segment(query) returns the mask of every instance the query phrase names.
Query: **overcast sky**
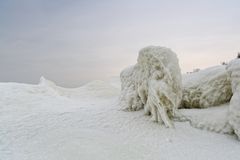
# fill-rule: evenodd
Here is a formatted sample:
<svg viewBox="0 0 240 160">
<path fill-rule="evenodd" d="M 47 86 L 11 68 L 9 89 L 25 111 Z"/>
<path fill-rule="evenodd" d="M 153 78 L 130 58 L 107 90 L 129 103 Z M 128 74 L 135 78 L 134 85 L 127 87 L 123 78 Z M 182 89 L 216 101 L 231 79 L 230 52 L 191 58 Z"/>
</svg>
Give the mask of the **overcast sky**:
<svg viewBox="0 0 240 160">
<path fill-rule="evenodd" d="M 30 83 L 38 83 L 39 79 L 41 75 L 56 82 L 57 84 L 65 86 L 78 86 L 88 81 L 96 79 L 104 79 L 111 76 L 118 75 L 121 70 L 127 66 L 136 63 L 138 52 L 141 48 L 151 45 L 156 45 L 165 46 L 172 49 L 178 55 L 182 72 L 192 71 L 195 68 L 203 68 L 219 64 L 223 61 L 228 61 L 236 57 L 238 51 L 240 51 L 240 0 L 234 0 L 159 0 L 67 0 L 0 0 L 0 81 L 12 81 Z"/>
</svg>

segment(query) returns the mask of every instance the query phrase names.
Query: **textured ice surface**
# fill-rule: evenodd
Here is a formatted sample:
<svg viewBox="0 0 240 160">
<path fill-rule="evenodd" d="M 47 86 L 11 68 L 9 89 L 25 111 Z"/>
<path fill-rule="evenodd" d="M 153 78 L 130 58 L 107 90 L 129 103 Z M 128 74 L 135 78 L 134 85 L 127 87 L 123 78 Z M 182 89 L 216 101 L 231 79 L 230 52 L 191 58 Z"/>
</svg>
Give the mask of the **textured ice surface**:
<svg viewBox="0 0 240 160">
<path fill-rule="evenodd" d="M 228 117 L 229 103 L 222 105 L 221 106 L 197 109 L 180 109 L 181 114 L 189 121 L 191 126 L 199 129 L 206 130 L 218 133 L 228 134 L 232 134 L 233 133 L 233 129 L 232 128 L 229 124 L 228 121 Z"/>
<path fill-rule="evenodd" d="M 203 108 L 220 105 L 229 102 L 232 96 L 231 84 L 230 77 L 226 69 L 226 65 L 221 65 L 223 66 L 217 66 L 205 69 L 198 72 L 190 73 L 192 74 L 187 74 L 183 76 L 183 97 L 181 106 L 184 108 Z"/>
<path fill-rule="evenodd" d="M 152 120 L 157 122 L 164 123 L 168 127 L 172 127 L 173 125 L 170 120 L 177 109 L 181 101 L 182 95 L 182 87 L 181 74 L 178 61 L 176 54 L 167 48 L 161 47 L 150 46 L 142 49 L 139 53 L 137 64 L 129 67 L 122 71 L 120 76 L 122 84 L 122 90 L 120 98 L 120 102 L 123 107 L 130 111 L 137 110 L 144 108 L 146 114 L 152 114 Z"/>
</svg>

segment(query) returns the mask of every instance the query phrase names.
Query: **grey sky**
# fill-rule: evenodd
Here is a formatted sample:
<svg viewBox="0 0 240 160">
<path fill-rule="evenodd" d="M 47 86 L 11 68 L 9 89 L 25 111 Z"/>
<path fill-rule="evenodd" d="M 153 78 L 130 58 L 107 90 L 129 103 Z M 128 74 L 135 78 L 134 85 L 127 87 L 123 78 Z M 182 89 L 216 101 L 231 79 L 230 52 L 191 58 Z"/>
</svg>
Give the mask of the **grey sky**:
<svg viewBox="0 0 240 160">
<path fill-rule="evenodd" d="M 205 67 L 218 64 L 223 61 L 228 61 L 235 57 L 240 48 L 240 1 L 236 0 L 203 0 L 199 1 L 181 0 L 114 0 L 110 1 L 102 0 L 100 1 L 94 0 L 7 0 L 9 1 L 0 0 L 0 81 L 13 81 L 31 83 L 37 83 L 41 75 L 56 82 L 60 85 L 67 86 L 78 86 L 85 82 L 95 79 L 104 79 L 111 76 L 118 75 L 123 68 L 136 62 L 138 51 L 143 47 L 150 45 L 159 45 L 168 47 L 177 53 L 180 61 L 182 72 L 190 71 L 195 68 L 205 68 Z"/>
</svg>

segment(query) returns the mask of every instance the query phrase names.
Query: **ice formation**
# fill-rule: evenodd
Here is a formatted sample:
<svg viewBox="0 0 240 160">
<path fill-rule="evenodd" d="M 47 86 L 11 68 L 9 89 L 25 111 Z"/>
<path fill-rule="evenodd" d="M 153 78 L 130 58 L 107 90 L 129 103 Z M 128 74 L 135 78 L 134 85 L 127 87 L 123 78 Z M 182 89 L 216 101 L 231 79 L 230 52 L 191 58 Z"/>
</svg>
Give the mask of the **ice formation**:
<svg viewBox="0 0 240 160">
<path fill-rule="evenodd" d="M 169 48 L 151 46 L 142 49 L 139 53 L 137 64 L 126 69 L 121 72 L 120 76 L 122 85 L 122 89 L 120 99 L 121 105 L 123 106 L 128 110 L 133 111 L 138 110 L 144 108 L 146 114 L 152 114 L 152 120 L 157 122 L 164 123 L 166 127 L 173 127 L 171 120 L 181 101 L 182 95 L 182 84 L 180 68 L 178 63 L 178 59 L 175 53 L 168 49 Z"/>
<path fill-rule="evenodd" d="M 208 130 L 220 133 L 232 134 L 234 132 L 240 139 L 240 59 L 235 59 L 226 66 L 212 67 L 198 73 L 195 73 L 191 75 L 184 76 L 184 81 L 183 86 L 185 87 L 183 93 L 183 102 L 186 101 L 187 96 L 189 103 L 187 107 L 193 107 L 204 108 L 209 106 L 205 106 L 204 103 L 196 105 L 192 105 L 189 102 L 194 101 L 194 96 L 189 96 L 195 92 L 186 95 L 186 86 L 189 91 L 191 91 L 191 86 L 198 86 L 203 92 L 209 94 L 205 97 L 209 99 L 214 99 L 209 102 L 216 102 L 214 103 L 205 103 L 205 104 L 218 105 L 217 107 L 205 109 L 197 110 L 189 110 L 190 114 L 186 115 L 184 110 L 183 115 L 190 123 L 194 127 Z M 197 97 L 197 101 L 207 101 L 202 98 Z M 218 107 L 222 103 L 226 103 L 222 107 Z M 195 112 L 196 111 L 196 114 L 191 114 Z M 210 90 L 212 92 L 207 93 Z"/>
<path fill-rule="evenodd" d="M 236 60 L 231 61 L 227 67 L 227 69 L 230 75 L 231 79 L 231 83 L 233 94 L 233 95 L 230 102 L 229 113 L 229 123 L 232 127 L 234 131 L 234 132 L 240 139 L 240 59 L 236 59 Z"/>
<path fill-rule="evenodd" d="M 226 69 L 226 68 L 225 64 L 221 66 L 217 66 L 209 68 L 206 69 L 198 72 L 196 72 L 189 74 L 183 76 L 183 97 L 181 106 L 184 108 L 206 108 L 211 106 L 215 106 L 219 105 L 224 104 L 230 101 L 232 94 L 230 77 Z"/>
</svg>

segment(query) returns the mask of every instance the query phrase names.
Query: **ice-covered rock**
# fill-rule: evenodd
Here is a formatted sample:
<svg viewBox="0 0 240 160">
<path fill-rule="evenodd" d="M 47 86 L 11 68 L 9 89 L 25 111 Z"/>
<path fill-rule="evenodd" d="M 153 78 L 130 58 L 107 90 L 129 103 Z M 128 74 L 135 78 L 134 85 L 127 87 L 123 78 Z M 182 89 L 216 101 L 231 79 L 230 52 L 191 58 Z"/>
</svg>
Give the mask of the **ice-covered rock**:
<svg viewBox="0 0 240 160">
<path fill-rule="evenodd" d="M 236 59 L 236 60 L 231 61 L 227 67 L 227 69 L 230 75 L 231 79 L 231 83 L 233 94 L 233 95 L 230 102 L 229 113 L 229 123 L 233 128 L 235 134 L 240 138 L 240 59 Z"/>
<path fill-rule="evenodd" d="M 161 47 L 150 46 L 142 49 L 139 53 L 137 64 L 126 69 L 121 72 L 120 76 L 122 85 L 122 89 L 120 98 L 120 102 L 123 107 L 130 111 L 137 110 L 144 108 L 146 114 L 152 114 L 152 120 L 157 122 L 164 123 L 168 128 L 173 126 L 170 119 L 173 115 L 177 109 L 181 101 L 182 95 L 182 85 L 181 74 L 177 56 L 174 52 L 167 48 Z"/>
<path fill-rule="evenodd" d="M 223 66 L 217 66 L 205 69 L 198 72 L 190 73 L 192 74 L 187 74 L 183 76 L 183 95 L 181 107 L 186 108 L 206 108 L 211 106 L 215 106 L 223 104 L 229 102 L 232 96 L 231 84 L 230 77 L 226 69 L 226 65 L 221 65 Z"/>
</svg>

